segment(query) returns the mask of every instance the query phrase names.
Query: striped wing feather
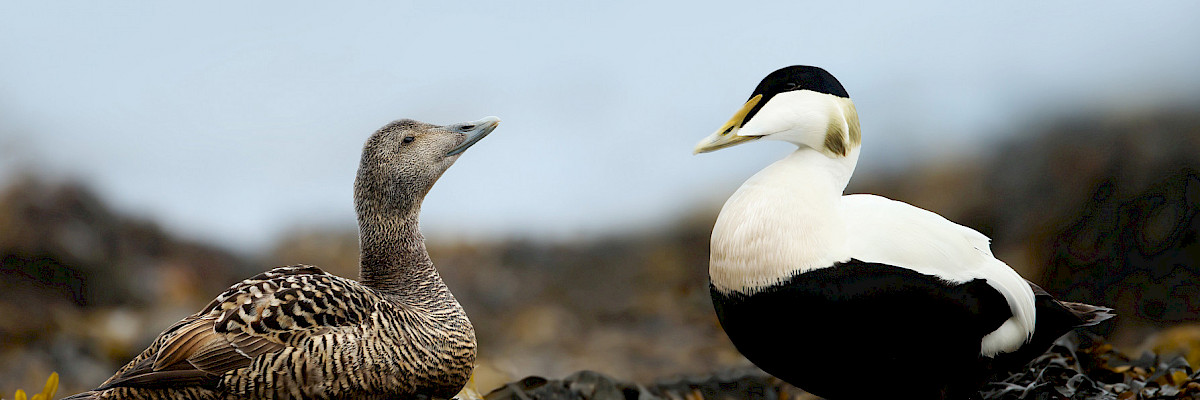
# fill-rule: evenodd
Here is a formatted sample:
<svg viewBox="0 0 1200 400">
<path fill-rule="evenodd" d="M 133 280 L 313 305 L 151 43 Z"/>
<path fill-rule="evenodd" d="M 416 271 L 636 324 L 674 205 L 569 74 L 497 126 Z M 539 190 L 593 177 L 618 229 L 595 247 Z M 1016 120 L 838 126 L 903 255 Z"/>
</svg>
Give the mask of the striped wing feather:
<svg viewBox="0 0 1200 400">
<path fill-rule="evenodd" d="M 256 357 L 296 345 L 313 336 L 318 336 L 338 327 L 357 324 L 364 319 L 365 307 L 377 303 L 363 298 L 374 296 L 351 281 L 328 274 L 318 268 L 309 265 L 277 268 L 236 284 L 213 300 L 204 310 L 175 324 L 163 333 L 151 348 L 155 352 L 109 380 L 99 390 L 117 387 L 167 387 L 183 385 L 216 386 L 222 374 L 249 366 Z"/>
</svg>

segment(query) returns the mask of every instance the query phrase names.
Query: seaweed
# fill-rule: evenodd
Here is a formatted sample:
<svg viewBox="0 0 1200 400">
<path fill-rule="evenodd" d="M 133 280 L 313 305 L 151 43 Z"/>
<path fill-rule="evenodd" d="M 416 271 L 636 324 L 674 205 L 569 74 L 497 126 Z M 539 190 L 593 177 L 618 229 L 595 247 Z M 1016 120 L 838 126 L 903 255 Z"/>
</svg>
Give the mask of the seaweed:
<svg viewBox="0 0 1200 400">
<path fill-rule="evenodd" d="M 1200 399 L 1200 372 L 1195 371 L 1182 356 L 1163 356 L 1148 351 L 1135 358 L 1122 353 L 1098 336 L 1087 334 L 1072 334 L 1062 337 L 1046 352 L 1018 371 L 998 373 L 980 389 L 979 397 L 985 400 L 1125 400 Z M 505 385 L 483 396 L 488 400 L 682 400 L 727 399 L 779 400 L 816 397 L 775 378 L 755 368 L 741 368 L 727 370 L 706 376 L 674 378 L 644 385 L 625 381 L 594 371 L 581 371 L 560 380 L 532 376 Z M 871 374 L 884 374 L 888 371 L 871 371 L 870 360 L 863 360 L 863 388 L 869 388 Z M 903 388 L 877 388 L 868 390 L 891 390 L 879 393 L 878 398 L 904 397 Z"/>
</svg>

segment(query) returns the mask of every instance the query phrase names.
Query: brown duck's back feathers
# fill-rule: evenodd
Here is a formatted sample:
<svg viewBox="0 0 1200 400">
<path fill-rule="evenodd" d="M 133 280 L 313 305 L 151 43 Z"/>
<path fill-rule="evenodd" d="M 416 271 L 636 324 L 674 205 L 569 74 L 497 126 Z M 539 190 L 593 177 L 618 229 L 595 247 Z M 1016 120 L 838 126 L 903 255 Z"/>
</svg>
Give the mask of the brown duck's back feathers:
<svg viewBox="0 0 1200 400">
<path fill-rule="evenodd" d="M 235 393 L 251 394 L 255 390 L 285 391 L 300 397 L 311 396 L 330 379 L 342 379 L 345 386 L 385 386 L 386 377 L 353 376 L 356 363 L 377 364 L 389 361 L 390 350 L 364 355 L 356 348 L 346 355 L 346 345 L 394 348 L 418 338 L 425 345 L 442 346 L 424 342 L 438 337 L 438 333 L 462 336 L 461 340 L 451 340 L 448 346 L 466 367 L 451 371 L 454 375 L 468 374 L 474 359 L 474 334 L 459 306 L 433 312 L 422 312 L 415 307 L 397 307 L 373 290 L 354 281 L 328 274 L 315 267 L 301 265 L 277 268 L 233 285 L 198 313 L 171 326 L 144 352 L 97 389 L 101 398 L 220 398 L 187 396 L 173 389 L 188 388 L 191 394 L 230 390 Z M 413 390 L 420 385 L 419 374 L 437 372 L 395 369 L 387 373 L 400 374 L 391 381 L 406 381 L 397 390 Z M 391 362 L 412 364 L 413 369 L 424 367 L 415 359 L 397 355 Z M 465 324 L 448 324 L 445 332 L 433 332 L 445 321 L 454 319 L 460 315 Z M 158 397 L 137 389 L 166 390 Z M 444 360 L 453 361 L 453 356 L 442 356 Z M 281 387 L 263 389 L 267 384 Z"/>
<path fill-rule="evenodd" d="M 302 265 L 277 268 L 235 284 L 219 296 L 200 312 L 177 323 L 165 331 L 151 354 L 116 375 L 100 388 L 125 387 L 153 387 L 213 383 L 224 373 L 249 366 L 255 357 L 281 350 L 310 336 L 324 334 L 331 329 L 358 323 L 365 315 L 374 311 L 375 294 L 351 281 L 328 274 L 316 267 Z"/>
</svg>

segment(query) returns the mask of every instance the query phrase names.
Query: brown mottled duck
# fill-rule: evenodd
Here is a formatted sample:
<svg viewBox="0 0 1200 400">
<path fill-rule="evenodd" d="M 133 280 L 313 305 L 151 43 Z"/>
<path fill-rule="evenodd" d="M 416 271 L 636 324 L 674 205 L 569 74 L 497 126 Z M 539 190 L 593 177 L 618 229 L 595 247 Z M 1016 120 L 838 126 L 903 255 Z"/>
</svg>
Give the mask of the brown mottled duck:
<svg viewBox="0 0 1200 400">
<path fill-rule="evenodd" d="M 418 220 L 422 200 L 436 181 L 457 159 L 461 153 L 495 129 L 500 119 L 491 116 L 475 122 L 438 126 L 407 119 L 392 122 L 371 135 L 365 144 L 355 184 L 355 204 L 359 224 L 361 249 L 359 281 L 331 275 L 314 266 L 300 265 L 276 268 L 231 286 L 200 311 L 167 328 L 152 344 L 99 387 L 68 399 L 176 400 L 193 399 L 344 399 L 451 398 L 467 383 L 474 367 L 476 355 L 475 332 L 463 309 L 442 280 L 426 251 Z"/>
</svg>

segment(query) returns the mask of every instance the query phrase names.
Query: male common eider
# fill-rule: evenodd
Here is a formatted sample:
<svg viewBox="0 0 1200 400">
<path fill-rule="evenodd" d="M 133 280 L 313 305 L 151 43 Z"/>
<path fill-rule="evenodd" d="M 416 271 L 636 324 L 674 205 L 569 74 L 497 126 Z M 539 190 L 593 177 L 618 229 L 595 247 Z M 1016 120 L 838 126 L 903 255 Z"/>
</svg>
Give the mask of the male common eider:
<svg viewBox="0 0 1200 400">
<path fill-rule="evenodd" d="M 1107 308 L 1056 301 L 992 255 L 987 237 L 929 211 L 871 194 L 842 195 L 858 160 L 861 137 L 856 110 L 845 89 L 831 74 L 818 67 L 792 66 L 775 71 L 761 81 L 742 108 L 724 126 L 696 146 L 696 154 L 759 139 L 785 140 L 799 149 L 749 178 L 725 203 L 714 226 L 711 240 L 710 291 L 720 323 L 739 351 L 763 370 L 814 394 L 833 399 L 897 396 L 916 399 L 972 398 L 991 371 L 1020 367 L 1049 348 L 1052 342 L 1075 327 L 1092 325 L 1112 316 Z"/>
<path fill-rule="evenodd" d="M 475 331 L 461 306 L 441 279 L 427 253 L 418 224 L 419 210 L 426 193 L 462 152 L 495 129 L 500 119 L 490 117 L 477 121 L 440 127 L 412 120 L 395 121 L 378 130 L 365 143 L 355 185 L 355 205 L 361 234 L 360 282 L 331 275 L 313 266 L 301 265 L 277 268 L 233 285 L 202 310 L 169 327 L 145 350 L 98 388 L 70 399 L 336 399 L 451 398 L 466 384 L 474 367 L 476 355 Z"/>
</svg>

